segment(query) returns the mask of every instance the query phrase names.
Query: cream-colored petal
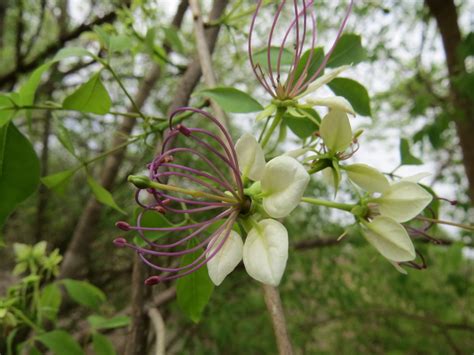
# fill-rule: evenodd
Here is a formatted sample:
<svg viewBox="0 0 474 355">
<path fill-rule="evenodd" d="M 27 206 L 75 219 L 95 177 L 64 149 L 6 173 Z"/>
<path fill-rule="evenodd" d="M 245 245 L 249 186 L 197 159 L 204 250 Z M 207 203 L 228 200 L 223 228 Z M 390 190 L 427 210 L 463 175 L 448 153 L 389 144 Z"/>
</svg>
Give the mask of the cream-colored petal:
<svg viewBox="0 0 474 355">
<path fill-rule="evenodd" d="M 313 106 L 325 106 L 329 108 L 338 110 L 343 111 L 350 114 L 355 115 L 355 112 L 352 106 L 347 99 L 341 96 L 331 96 L 333 97 L 319 98 L 311 98 L 306 100 L 306 104 Z"/>
<path fill-rule="evenodd" d="M 296 97 L 296 99 L 298 99 L 307 95 L 315 91 L 324 85 L 328 83 L 337 77 L 341 73 L 349 68 L 351 66 L 346 65 L 337 68 L 328 73 L 325 74 L 321 76 L 311 83 L 305 91 L 301 94 Z"/>
<path fill-rule="evenodd" d="M 232 230 L 224 244 L 216 254 L 208 261 L 207 265 L 209 276 L 214 284 L 218 286 L 222 283 L 226 276 L 232 272 L 242 259 L 243 251 L 243 242 L 241 236 L 236 232 Z M 219 246 L 225 234 L 223 232 L 217 239 L 213 239 L 211 246 L 206 253 L 206 257 L 210 257 Z"/>
<path fill-rule="evenodd" d="M 276 110 L 277 109 L 275 105 L 271 104 L 264 108 L 256 117 L 256 121 L 258 122 L 272 115 Z"/>
<path fill-rule="evenodd" d="M 425 172 L 420 172 L 422 173 L 417 173 L 417 174 L 402 178 L 400 181 L 407 181 L 417 183 L 423 179 L 429 176 L 431 176 L 431 173 Z"/>
<path fill-rule="evenodd" d="M 343 168 L 347 173 L 350 180 L 360 187 L 366 191 L 370 193 L 383 192 L 389 189 L 390 185 L 386 177 L 376 169 L 365 164 L 352 164 Z"/>
<path fill-rule="evenodd" d="M 331 151 L 340 152 L 344 151 L 351 143 L 353 138 L 352 131 L 348 116 L 344 111 L 336 110 L 331 110 L 322 120 L 320 128 L 320 134 L 325 144 Z"/>
<path fill-rule="evenodd" d="M 261 181 L 261 188 L 264 195 L 263 202 L 263 206 L 266 212 L 273 218 L 281 218 L 287 216 L 300 202 L 309 181 L 310 177 L 305 168 L 294 158 L 287 156 L 280 156 L 273 159 L 269 162 L 265 166 Z"/>
<path fill-rule="evenodd" d="M 416 256 L 415 250 L 412 242 L 407 232 L 403 226 L 391 218 L 383 216 L 378 216 L 371 222 L 367 224 L 363 231 L 365 238 L 386 258 L 395 262 L 402 262 L 414 260 Z"/>
<path fill-rule="evenodd" d="M 392 218 L 398 222 L 405 222 L 411 220 L 423 211 L 423 209 L 427 207 L 432 200 L 432 195 L 419 185 L 409 181 L 401 181 L 390 186 L 390 188 L 383 193 L 381 197 L 375 200 L 377 203 L 379 208 L 380 214 Z"/>
<path fill-rule="evenodd" d="M 236 143 L 235 148 L 239 165 L 242 175 L 248 177 L 254 181 L 260 180 L 265 166 L 265 159 L 264 154 L 262 149 L 258 143 L 255 137 L 250 134 L 246 133 L 240 137 Z"/>
<path fill-rule="evenodd" d="M 288 234 L 286 228 L 278 221 L 271 219 L 266 219 L 258 222 L 258 228 L 254 227 L 248 234 L 243 247 L 243 261 L 248 274 L 253 278 L 265 284 L 276 286 L 279 284 L 285 270 L 288 257 Z"/>
</svg>

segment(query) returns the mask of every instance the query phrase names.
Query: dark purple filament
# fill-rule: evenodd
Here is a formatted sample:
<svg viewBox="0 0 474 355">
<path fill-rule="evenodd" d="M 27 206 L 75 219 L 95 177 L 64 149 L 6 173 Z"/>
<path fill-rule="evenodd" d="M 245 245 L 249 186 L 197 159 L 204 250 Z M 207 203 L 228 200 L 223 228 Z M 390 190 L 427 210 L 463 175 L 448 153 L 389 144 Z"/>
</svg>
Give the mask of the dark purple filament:
<svg viewBox="0 0 474 355">
<path fill-rule="evenodd" d="M 278 27 L 280 16 L 287 1 L 282 0 L 278 6 L 272 22 L 266 45 L 267 68 L 263 68 L 259 63 L 255 63 L 252 42 L 256 20 L 262 6 L 263 0 L 258 0 L 256 8 L 251 23 L 249 31 L 248 50 L 250 63 L 255 75 L 257 79 L 269 94 L 274 98 L 281 100 L 291 99 L 297 96 L 306 90 L 309 84 L 317 78 L 325 67 L 341 36 L 346 24 L 353 5 L 354 0 L 351 0 L 336 37 L 331 47 L 318 68 L 311 76 L 309 71 L 314 54 L 316 43 L 317 32 L 316 19 L 314 13 L 314 0 L 302 0 L 302 7 L 298 5 L 299 0 L 293 0 L 293 9 L 294 17 L 288 26 L 279 47 L 276 68 L 273 68 L 272 61 L 272 45 L 275 32 Z M 286 80 L 282 83 L 281 79 L 282 71 L 282 57 L 285 50 L 285 46 L 291 34 L 293 34 L 294 42 L 294 53 L 292 62 L 288 70 Z M 307 37 L 310 38 L 308 58 L 302 69 L 300 69 L 303 56 L 303 52 Z M 311 35 L 307 36 L 309 28 L 308 21 L 311 26 Z"/>
<path fill-rule="evenodd" d="M 163 141 L 161 153 L 148 165 L 149 177 L 152 181 L 171 187 L 138 189 L 135 198 L 142 211 L 138 214 L 136 225 L 129 225 L 125 222 L 117 222 L 118 227 L 124 230 L 136 231 L 146 246 L 136 245 L 121 237 L 113 242 L 119 247 L 127 247 L 136 251 L 144 263 L 161 273 L 146 280 L 146 284 L 151 285 L 162 281 L 175 279 L 189 274 L 202 267 L 217 254 L 228 238 L 245 200 L 236 151 L 230 135 L 220 122 L 207 112 L 195 108 L 185 107 L 176 110 L 170 117 L 170 129 Z M 173 125 L 174 119 L 179 113 L 192 112 L 204 117 L 218 132 L 200 128 L 189 128 L 182 125 Z M 181 216 L 181 222 L 169 227 L 148 226 L 143 223 L 146 213 L 161 213 L 171 216 Z M 165 260 L 169 257 L 180 257 L 196 253 L 191 263 L 177 267 L 159 264 L 151 259 Z M 160 238 L 152 238 L 146 234 L 160 232 Z M 190 166 L 196 159 L 203 168 L 197 168 Z M 186 191 L 174 191 L 173 187 L 186 189 Z M 197 197 L 191 193 L 204 193 Z M 186 146 L 179 146 L 181 139 Z M 193 239 L 194 245 L 188 244 Z"/>
</svg>

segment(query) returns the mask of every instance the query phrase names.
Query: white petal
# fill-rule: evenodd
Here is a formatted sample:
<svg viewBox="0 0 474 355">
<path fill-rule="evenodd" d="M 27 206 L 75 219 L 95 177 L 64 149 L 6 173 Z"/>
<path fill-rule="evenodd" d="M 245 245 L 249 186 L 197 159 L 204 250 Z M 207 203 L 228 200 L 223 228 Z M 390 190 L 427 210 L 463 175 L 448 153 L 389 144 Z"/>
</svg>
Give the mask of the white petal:
<svg viewBox="0 0 474 355">
<path fill-rule="evenodd" d="M 263 206 L 266 212 L 273 218 L 281 218 L 286 216 L 299 204 L 310 178 L 305 168 L 294 158 L 287 156 L 280 156 L 273 159 L 266 164 L 261 181 L 261 188 L 264 195 L 263 202 Z"/>
<path fill-rule="evenodd" d="M 331 109 L 335 109 L 343 111 L 350 114 L 355 115 L 355 112 L 352 106 L 347 99 L 341 96 L 331 96 L 333 97 L 322 98 L 318 98 L 310 99 L 306 100 L 306 104 L 313 106 L 325 106 Z"/>
<path fill-rule="evenodd" d="M 264 108 L 256 117 L 256 121 L 258 122 L 272 115 L 276 110 L 276 106 L 272 104 Z"/>
<path fill-rule="evenodd" d="M 232 230 L 224 244 L 218 252 L 209 261 L 207 265 L 209 276 L 214 284 L 218 286 L 222 283 L 226 276 L 232 272 L 242 259 L 243 251 L 243 242 L 241 236 L 236 232 Z M 211 241 L 212 247 L 206 252 L 208 258 L 213 252 L 220 244 L 225 234 L 223 232 L 216 240 Z"/>
<path fill-rule="evenodd" d="M 344 167 L 347 172 L 349 179 L 360 187 L 370 193 L 379 192 L 383 192 L 387 190 L 390 186 L 390 185 L 386 177 L 376 169 L 365 164 L 354 164 Z"/>
<path fill-rule="evenodd" d="M 320 134 L 326 146 L 331 150 L 335 152 L 342 152 L 351 144 L 352 140 L 352 131 L 348 116 L 345 112 L 338 110 L 331 110 L 323 119 L 321 123 L 320 130 Z"/>
<path fill-rule="evenodd" d="M 309 151 L 310 151 L 310 148 L 301 148 L 293 150 L 287 152 L 282 155 L 291 157 L 296 158 L 302 155 L 303 155 Z"/>
<path fill-rule="evenodd" d="M 426 177 L 431 176 L 431 173 L 423 172 L 410 176 L 402 178 L 400 181 L 407 181 L 417 183 Z"/>
<path fill-rule="evenodd" d="M 259 228 L 254 227 L 248 234 L 243 249 L 243 261 L 248 274 L 253 278 L 265 284 L 276 286 L 279 284 L 285 270 L 288 256 L 288 234 L 286 229 L 282 224 L 275 220 L 271 219 L 266 219 L 258 222 Z"/>
<path fill-rule="evenodd" d="M 250 134 L 246 133 L 240 137 L 236 143 L 235 148 L 240 169 L 243 175 L 249 177 L 251 180 L 256 181 L 260 180 L 262 175 L 265 164 L 265 160 L 263 151 L 257 141 L 255 137 Z"/>
<path fill-rule="evenodd" d="M 416 256 L 415 250 L 412 242 L 407 232 L 403 226 L 391 218 L 383 216 L 378 216 L 371 222 L 366 225 L 367 229 L 364 229 L 363 233 L 366 239 L 386 258 L 395 262 L 401 262 L 414 260 Z"/>
<path fill-rule="evenodd" d="M 333 70 L 330 72 L 321 76 L 311 83 L 305 91 L 301 94 L 296 97 L 296 99 L 300 98 L 306 95 L 315 91 L 324 85 L 328 83 L 338 76 L 342 72 L 349 68 L 351 66 L 345 65 Z"/>
<path fill-rule="evenodd" d="M 383 193 L 381 197 L 375 200 L 378 204 L 380 214 L 392 218 L 398 222 L 405 222 L 410 220 L 417 216 L 432 201 L 432 195 L 419 185 L 415 183 L 407 181 L 401 181 L 390 186 L 390 188 Z"/>
</svg>

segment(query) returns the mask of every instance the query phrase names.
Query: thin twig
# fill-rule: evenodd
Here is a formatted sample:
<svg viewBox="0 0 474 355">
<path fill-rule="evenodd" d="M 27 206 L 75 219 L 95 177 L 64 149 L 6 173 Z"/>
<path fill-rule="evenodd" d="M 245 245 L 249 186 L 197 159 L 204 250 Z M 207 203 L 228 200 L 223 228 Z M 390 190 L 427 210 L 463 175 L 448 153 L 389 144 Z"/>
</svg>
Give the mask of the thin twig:
<svg viewBox="0 0 474 355">
<path fill-rule="evenodd" d="M 155 355 L 165 355 L 166 341 L 166 331 L 165 324 L 163 318 L 157 308 L 150 308 L 148 311 L 148 315 L 150 318 L 154 327 L 156 339 L 156 344 Z"/>
<path fill-rule="evenodd" d="M 266 285 L 262 285 L 264 296 L 265 301 L 269 314 L 271 318 L 278 349 L 280 355 L 289 355 L 293 354 L 291 342 L 287 329 L 285 317 L 279 293 L 277 288 L 272 286 Z"/>
</svg>

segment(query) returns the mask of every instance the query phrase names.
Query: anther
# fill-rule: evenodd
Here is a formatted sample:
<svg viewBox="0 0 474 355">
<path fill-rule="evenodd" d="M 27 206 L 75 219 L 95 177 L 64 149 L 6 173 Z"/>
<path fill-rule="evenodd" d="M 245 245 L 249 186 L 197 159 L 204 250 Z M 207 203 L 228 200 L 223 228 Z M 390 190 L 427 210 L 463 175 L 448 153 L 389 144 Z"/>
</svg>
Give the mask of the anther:
<svg viewBox="0 0 474 355">
<path fill-rule="evenodd" d="M 131 229 L 131 228 L 130 224 L 124 221 L 120 221 L 116 222 L 115 226 L 120 229 L 126 231 L 130 231 Z"/>
<path fill-rule="evenodd" d="M 189 137 L 191 134 L 191 130 L 184 126 L 185 125 L 179 124 L 178 123 L 177 128 L 180 132 L 181 133 L 184 135 Z"/>
<path fill-rule="evenodd" d="M 122 248 L 126 246 L 127 242 L 127 240 L 126 239 L 122 237 L 117 237 L 119 238 L 114 239 L 113 242 L 115 245 L 116 246 Z"/>
<path fill-rule="evenodd" d="M 161 280 L 162 279 L 158 276 L 152 276 L 148 278 L 144 281 L 144 282 L 145 285 L 149 286 L 158 284 Z"/>
<path fill-rule="evenodd" d="M 152 208 L 159 213 L 164 214 L 166 213 L 166 211 L 164 207 L 162 206 L 156 206 Z"/>
</svg>

